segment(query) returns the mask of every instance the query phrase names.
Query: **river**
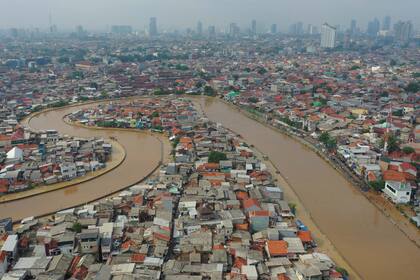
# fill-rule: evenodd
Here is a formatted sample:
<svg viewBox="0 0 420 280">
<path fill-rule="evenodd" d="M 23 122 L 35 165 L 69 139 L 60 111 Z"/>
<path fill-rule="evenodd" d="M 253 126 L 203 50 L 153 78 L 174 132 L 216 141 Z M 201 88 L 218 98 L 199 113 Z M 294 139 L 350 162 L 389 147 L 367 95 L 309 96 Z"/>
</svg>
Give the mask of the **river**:
<svg viewBox="0 0 420 280">
<path fill-rule="evenodd" d="M 269 157 L 289 182 L 302 201 L 312 218 L 356 271 L 365 279 L 420 279 L 420 250 L 401 232 L 375 207 L 354 187 L 347 182 L 340 174 L 308 148 L 293 140 L 245 116 L 237 110 L 216 99 L 202 99 L 201 104 L 208 118 L 219 123 L 241 135 L 248 143 L 253 145 Z"/>
<path fill-rule="evenodd" d="M 142 132 L 126 131 L 94 130 L 68 125 L 61 119 L 69 113 L 79 109 L 84 106 L 79 106 L 53 111 L 45 112 L 30 119 L 29 126 L 36 130 L 55 129 L 61 133 L 73 136 L 86 137 L 101 137 L 108 138 L 112 136 L 117 138 L 118 142 L 126 149 L 126 157 L 122 164 L 109 172 L 92 180 L 70 187 L 18 200 L 0 204 L 0 218 L 11 217 L 15 220 L 30 216 L 39 216 L 88 202 L 112 193 L 136 183 L 147 175 L 158 165 L 162 155 L 161 148 L 161 143 L 155 136 Z"/>
</svg>

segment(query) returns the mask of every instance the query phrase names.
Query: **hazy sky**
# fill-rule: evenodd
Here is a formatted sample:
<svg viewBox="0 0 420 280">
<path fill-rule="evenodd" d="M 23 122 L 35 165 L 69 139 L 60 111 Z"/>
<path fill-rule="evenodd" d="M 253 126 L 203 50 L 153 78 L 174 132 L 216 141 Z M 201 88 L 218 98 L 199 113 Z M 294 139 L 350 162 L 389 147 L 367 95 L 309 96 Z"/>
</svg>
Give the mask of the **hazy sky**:
<svg viewBox="0 0 420 280">
<path fill-rule="evenodd" d="M 252 19 L 256 18 L 259 29 L 267 28 L 273 23 L 277 23 L 280 30 L 286 30 L 290 24 L 298 21 L 319 25 L 326 22 L 348 26 L 351 19 L 356 18 L 360 27 L 365 28 L 368 20 L 377 17 L 381 20 L 386 15 L 391 15 L 394 23 L 397 19 L 411 20 L 417 28 L 420 23 L 420 0 L 0 0 L 0 29 L 15 27 L 35 27 L 46 28 L 49 24 L 49 14 L 51 13 L 53 23 L 57 25 L 59 29 L 74 29 L 77 24 L 89 29 L 105 29 L 114 24 L 125 24 L 130 25 L 137 29 L 143 29 L 147 26 L 149 18 L 153 16 L 158 18 L 159 29 L 169 29 L 195 27 L 198 20 L 202 21 L 205 28 L 209 25 L 216 25 L 218 29 L 226 27 L 230 22 L 236 22 L 243 27 L 248 27 Z"/>
</svg>

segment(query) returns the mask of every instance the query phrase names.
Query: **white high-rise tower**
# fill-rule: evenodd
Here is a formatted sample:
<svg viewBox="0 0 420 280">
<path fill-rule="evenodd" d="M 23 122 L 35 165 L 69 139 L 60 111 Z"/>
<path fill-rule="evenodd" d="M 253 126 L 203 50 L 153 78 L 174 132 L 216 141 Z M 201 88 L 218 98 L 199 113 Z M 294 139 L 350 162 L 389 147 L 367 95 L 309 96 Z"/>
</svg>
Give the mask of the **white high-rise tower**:
<svg viewBox="0 0 420 280">
<path fill-rule="evenodd" d="M 321 28 L 321 47 L 324 48 L 333 48 L 335 47 L 336 29 L 336 28 L 326 23 L 324 23 Z"/>
</svg>

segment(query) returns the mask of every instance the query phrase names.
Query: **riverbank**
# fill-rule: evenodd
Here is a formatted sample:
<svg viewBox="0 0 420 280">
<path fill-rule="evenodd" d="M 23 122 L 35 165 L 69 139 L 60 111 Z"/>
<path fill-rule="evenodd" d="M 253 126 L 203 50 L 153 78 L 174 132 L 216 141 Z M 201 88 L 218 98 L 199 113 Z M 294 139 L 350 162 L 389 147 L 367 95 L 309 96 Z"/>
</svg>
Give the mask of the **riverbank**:
<svg viewBox="0 0 420 280">
<path fill-rule="evenodd" d="M 334 161 L 331 160 L 327 155 L 312 144 L 304 139 L 287 131 L 274 126 L 270 124 L 246 110 L 225 100 L 221 99 L 222 102 L 230 107 L 239 111 L 246 116 L 265 126 L 291 138 L 311 150 L 332 167 L 352 185 L 357 187 L 357 188 L 363 196 L 387 217 L 390 219 L 391 223 L 395 225 L 416 247 L 420 248 L 420 232 L 417 227 L 408 221 L 395 206 L 381 195 L 370 190 L 368 191 L 363 191 L 360 189 L 364 183 L 355 181 L 354 175 L 349 170 L 345 169 Z"/>
</svg>

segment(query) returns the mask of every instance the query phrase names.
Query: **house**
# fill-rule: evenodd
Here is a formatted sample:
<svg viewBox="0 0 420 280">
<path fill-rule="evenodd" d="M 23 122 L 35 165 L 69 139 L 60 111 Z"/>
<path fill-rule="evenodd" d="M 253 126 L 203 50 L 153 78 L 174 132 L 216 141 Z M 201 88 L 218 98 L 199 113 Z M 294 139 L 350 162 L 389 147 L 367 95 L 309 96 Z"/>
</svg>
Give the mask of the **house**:
<svg viewBox="0 0 420 280">
<path fill-rule="evenodd" d="M 81 233 L 79 234 L 78 238 L 80 242 L 80 250 L 82 254 L 95 254 L 98 252 L 99 246 L 99 232 L 97 228 L 93 228 L 95 229 L 83 229 Z"/>
<path fill-rule="evenodd" d="M 269 211 L 265 210 L 261 210 L 259 211 L 250 211 L 249 214 L 249 218 L 251 226 L 251 231 L 256 232 L 261 231 L 267 229 L 269 225 L 270 213 Z"/>
<path fill-rule="evenodd" d="M 77 170 L 76 165 L 75 163 L 71 163 L 65 162 L 66 163 L 62 163 L 58 166 L 60 166 L 60 171 L 63 178 L 64 179 L 71 179 L 77 176 Z"/>
<path fill-rule="evenodd" d="M 61 235 L 58 239 L 57 245 L 60 250 L 61 253 L 64 254 L 73 254 L 74 247 L 75 243 L 75 235 L 77 235 L 73 232 L 67 231 L 65 233 Z"/>
<path fill-rule="evenodd" d="M 3 245 L 1 249 L 1 251 L 2 251 L 6 252 L 7 258 L 9 261 L 14 260 L 16 260 L 18 251 L 18 235 L 9 235 Z"/>
<path fill-rule="evenodd" d="M 24 271 L 29 272 L 29 275 L 36 278 L 39 274 L 46 271 L 52 259 L 52 257 L 21 257 L 14 266 L 12 271 Z"/>
<path fill-rule="evenodd" d="M 8 263 L 7 254 L 5 251 L 0 251 L 0 280 L 6 272 L 8 267 Z"/>
<path fill-rule="evenodd" d="M 288 245 L 286 241 L 282 240 L 268 240 L 266 243 L 265 249 L 269 258 L 278 257 L 286 257 L 288 254 Z"/>
<path fill-rule="evenodd" d="M 385 182 L 385 186 L 383 190 L 382 190 L 385 195 L 393 202 L 397 204 L 403 203 L 404 204 L 409 203 L 411 198 L 411 194 L 412 190 L 410 185 L 407 182 L 403 173 L 393 170 L 386 170 L 383 174 L 383 178 Z"/>
<path fill-rule="evenodd" d="M 0 219 L 0 235 L 3 235 L 1 234 L 12 232 L 13 228 L 12 227 L 12 219 L 10 218 L 3 218 L 5 219 Z"/>
<path fill-rule="evenodd" d="M 300 262 L 296 262 L 298 263 L 295 263 L 295 267 L 296 275 L 299 280 L 322 280 L 322 273 L 316 266 L 312 264 L 308 264 Z"/>
</svg>

